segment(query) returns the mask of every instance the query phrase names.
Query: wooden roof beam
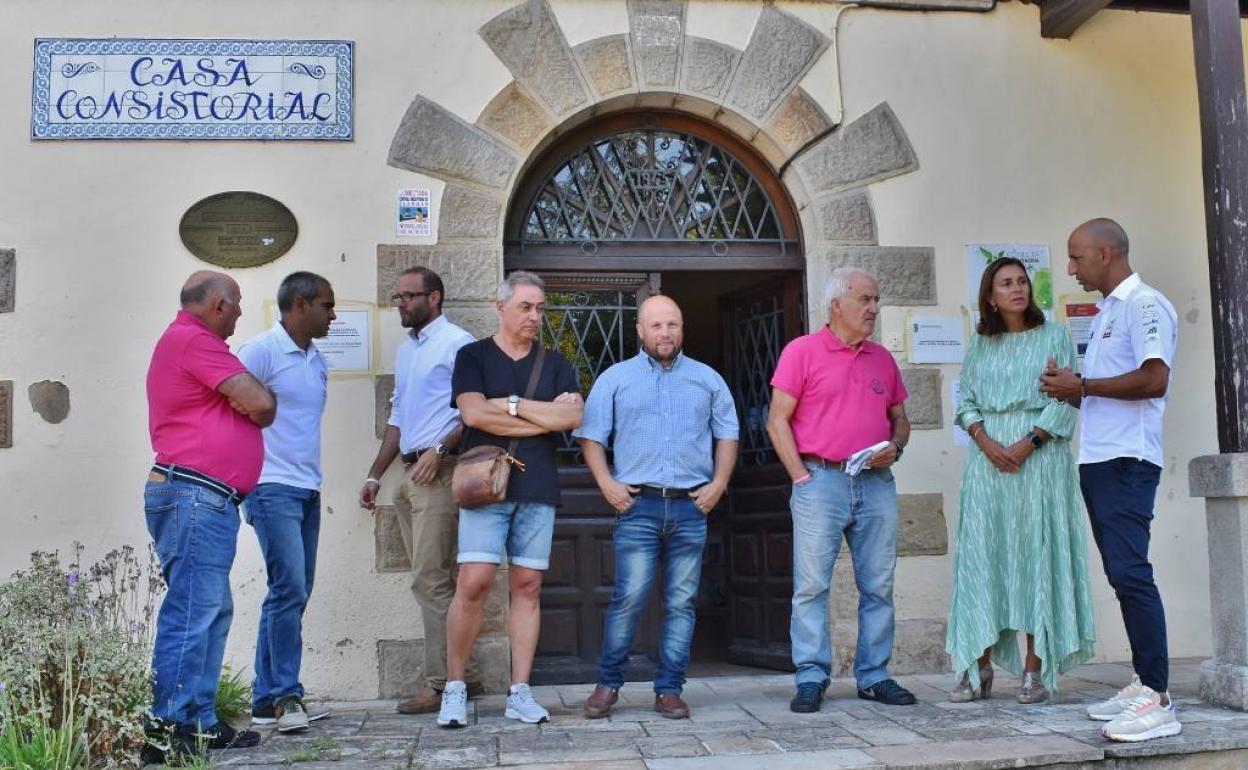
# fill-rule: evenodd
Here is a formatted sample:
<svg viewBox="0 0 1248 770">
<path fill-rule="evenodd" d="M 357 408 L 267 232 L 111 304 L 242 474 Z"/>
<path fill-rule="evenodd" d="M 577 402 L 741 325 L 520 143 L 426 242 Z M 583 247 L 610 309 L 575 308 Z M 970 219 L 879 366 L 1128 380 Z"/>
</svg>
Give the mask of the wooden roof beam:
<svg viewBox="0 0 1248 770">
<path fill-rule="evenodd" d="M 1110 4 L 1110 0 L 1041 0 L 1041 34 L 1043 38 L 1052 38 L 1069 39 L 1077 29 L 1098 12 Z"/>
</svg>

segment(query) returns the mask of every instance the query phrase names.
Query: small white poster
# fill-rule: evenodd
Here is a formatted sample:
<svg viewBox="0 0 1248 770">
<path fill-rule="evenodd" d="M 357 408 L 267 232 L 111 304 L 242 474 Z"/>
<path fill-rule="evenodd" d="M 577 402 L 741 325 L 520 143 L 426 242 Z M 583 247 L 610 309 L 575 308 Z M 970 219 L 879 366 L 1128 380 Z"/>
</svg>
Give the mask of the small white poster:
<svg viewBox="0 0 1248 770">
<path fill-rule="evenodd" d="M 909 349 L 909 362 L 919 364 L 960 363 L 964 359 L 965 347 L 962 319 L 954 316 L 911 316 L 909 322 L 911 339 Z"/>
<path fill-rule="evenodd" d="M 970 442 L 970 437 L 968 433 L 956 424 L 956 417 L 952 427 L 954 442 L 955 446 L 962 447 L 969 446 Z M 952 379 L 950 382 L 950 390 L 952 402 L 954 406 L 954 412 L 956 416 L 959 400 L 959 391 L 960 379 Z"/>
<path fill-rule="evenodd" d="M 336 309 L 337 318 L 331 323 L 327 337 L 316 340 L 316 345 L 326 359 L 329 370 L 336 372 L 372 372 L 371 349 L 371 312 L 366 309 Z"/>
<path fill-rule="evenodd" d="M 1053 308 L 1052 275 L 1048 245 L 1043 244 L 971 243 L 966 246 L 969 307 L 972 312 L 978 311 L 978 297 L 981 279 L 987 265 L 998 258 L 1009 257 L 1018 259 L 1026 266 L 1033 289 L 1033 296 L 1038 307 L 1048 315 Z"/>
<path fill-rule="evenodd" d="M 397 205 L 397 235 L 401 237 L 427 237 L 431 235 L 430 189 L 425 188 L 404 188 L 399 191 Z"/>
</svg>

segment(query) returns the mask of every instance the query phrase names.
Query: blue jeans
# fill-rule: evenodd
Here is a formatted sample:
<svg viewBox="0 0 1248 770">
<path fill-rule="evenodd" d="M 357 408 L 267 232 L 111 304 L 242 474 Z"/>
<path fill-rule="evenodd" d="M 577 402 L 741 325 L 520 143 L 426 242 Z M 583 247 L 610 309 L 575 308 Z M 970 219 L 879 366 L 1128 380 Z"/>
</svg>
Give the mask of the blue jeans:
<svg viewBox="0 0 1248 770">
<path fill-rule="evenodd" d="M 235 556 L 239 519 L 237 508 L 229 499 L 212 490 L 182 481 L 147 482 L 144 495 L 147 528 L 153 539 L 167 589 L 158 614 L 153 656 L 153 717 L 210 730 L 217 723 L 215 700 L 228 632 L 234 612 L 228 576 Z"/>
<path fill-rule="evenodd" d="M 1134 458 L 1117 458 L 1109 461 L 1080 465 L 1080 482 L 1095 542 L 1102 557 L 1105 573 L 1118 599 L 1132 653 L 1133 667 L 1143 684 L 1160 693 L 1168 690 L 1168 656 L 1165 613 L 1148 556 L 1156 490 L 1162 469 L 1152 463 Z"/>
<path fill-rule="evenodd" d="M 855 583 L 859 591 L 858 630 L 854 672 L 858 687 L 864 689 L 888 678 L 887 666 L 892 654 L 895 622 L 893 586 L 898 524 L 895 483 L 890 470 L 864 470 L 856 477 L 813 463 L 805 463 L 812 480 L 792 488 L 791 507 L 793 522 L 793 592 L 790 634 L 797 683 L 822 682 L 831 676 L 831 645 L 828 618 L 828 598 L 835 563 L 843 534 L 852 554 Z"/>
<path fill-rule="evenodd" d="M 286 696 L 303 697 L 304 689 L 299 680 L 302 649 L 302 617 L 313 587 L 320 522 L 320 492 L 276 483 L 262 483 L 247 497 L 243 508 L 245 519 L 255 530 L 266 564 L 268 591 L 262 606 L 257 638 L 252 697 L 254 707 L 267 706 Z"/>
<path fill-rule="evenodd" d="M 612 599 L 606 615 L 602 649 L 599 662 L 599 684 L 617 689 L 621 687 L 637 622 L 649 598 L 660 558 L 663 564 L 664 584 L 663 588 L 664 620 L 659 649 L 659 664 L 654 683 L 655 693 L 680 693 L 683 687 L 695 621 L 694 600 L 698 591 L 703 553 L 707 536 L 707 518 L 689 498 L 665 498 L 643 494 L 638 496 L 630 509 L 619 517 L 613 540 L 615 559 L 615 579 Z"/>
</svg>

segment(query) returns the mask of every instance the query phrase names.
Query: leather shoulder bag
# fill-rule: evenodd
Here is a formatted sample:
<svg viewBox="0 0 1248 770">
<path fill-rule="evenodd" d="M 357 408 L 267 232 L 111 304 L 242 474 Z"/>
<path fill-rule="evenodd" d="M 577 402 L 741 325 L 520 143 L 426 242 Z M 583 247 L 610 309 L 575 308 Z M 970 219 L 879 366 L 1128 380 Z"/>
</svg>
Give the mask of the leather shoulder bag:
<svg viewBox="0 0 1248 770">
<path fill-rule="evenodd" d="M 525 470 L 525 465 L 514 456 L 520 439 L 516 437 L 512 439 L 506 449 L 493 445 L 483 445 L 471 448 L 460 456 L 452 475 L 452 492 L 455 503 L 460 507 L 473 508 L 505 500 L 511 470 L 513 466 L 521 472 Z M 541 373 L 546 352 L 539 342 L 535 342 L 538 346 L 537 356 L 523 398 L 531 400 Z"/>
</svg>

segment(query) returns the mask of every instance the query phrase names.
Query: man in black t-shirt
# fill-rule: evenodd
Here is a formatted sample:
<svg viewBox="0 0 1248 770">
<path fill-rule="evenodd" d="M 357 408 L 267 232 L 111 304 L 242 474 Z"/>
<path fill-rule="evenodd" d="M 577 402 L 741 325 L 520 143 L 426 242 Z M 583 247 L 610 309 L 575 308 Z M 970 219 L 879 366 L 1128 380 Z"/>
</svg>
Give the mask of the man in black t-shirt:
<svg viewBox="0 0 1248 770">
<path fill-rule="evenodd" d="M 461 508 L 457 558 L 460 565 L 455 595 L 447 616 L 447 681 L 437 722 L 444 727 L 466 726 L 465 665 L 481 627 L 483 606 L 505 549 L 509 559 L 511 682 L 505 716 L 533 724 L 549 720 L 549 713 L 534 700 L 528 682 L 539 633 L 541 578 L 548 564 L 559 492 L 554 456 L 561 432 L 580 426 L 584 404 L 571 364 L 556 351 L 547 349 L 531 399 L 523 397 L 538 357 L 540 332 L 545 300 L 543 280 L 531 273 L 515 271 L 500 285 L 496 305 L 500 318 L 499 333 L 459 349 L 452 378 L 452 399 L 465 427 L 461 445 L 466 449 L 487 444 L 506 448 L 513 439 L 519 439 L 515 454 L 524 467 L 512 467 L 505 501 L 472 508 Z"/>
</svg>

